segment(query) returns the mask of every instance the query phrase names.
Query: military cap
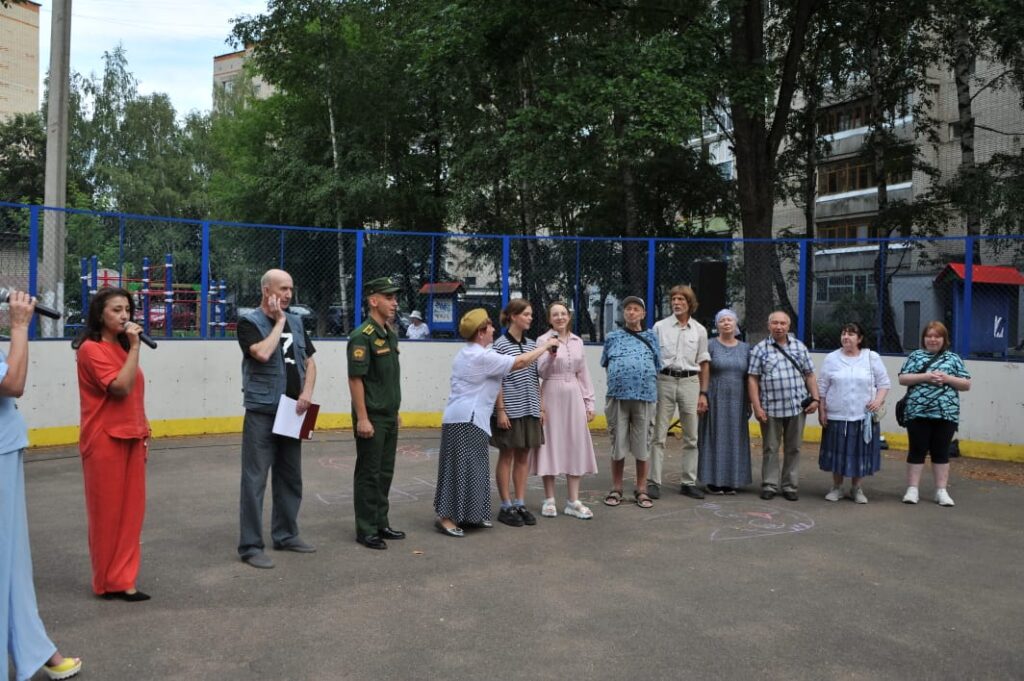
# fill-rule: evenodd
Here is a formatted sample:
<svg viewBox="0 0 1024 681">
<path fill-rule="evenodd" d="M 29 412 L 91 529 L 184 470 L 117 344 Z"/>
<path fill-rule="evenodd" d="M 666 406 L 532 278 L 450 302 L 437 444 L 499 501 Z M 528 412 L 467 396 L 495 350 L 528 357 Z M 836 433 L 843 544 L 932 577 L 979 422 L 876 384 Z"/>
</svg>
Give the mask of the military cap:
<svg viewBox="0 0 1024 681">
<path fill-rule="evenodd" d="M 364 294 L 367 296 L 379 293 L 388 294 L 398 292 L 400 288 L 391 277 L 380 277 L 371 280 L 364 283 Z"/>
<path fill-rule="evenodd" d="M 487 311 L 482 308 L 476 308 L 465 313 L 462 317 L 459 323 L 459 335 L 463 338 L 467 340 L 473 337 L 480 328 L 489 318 Z"/>
</svg>

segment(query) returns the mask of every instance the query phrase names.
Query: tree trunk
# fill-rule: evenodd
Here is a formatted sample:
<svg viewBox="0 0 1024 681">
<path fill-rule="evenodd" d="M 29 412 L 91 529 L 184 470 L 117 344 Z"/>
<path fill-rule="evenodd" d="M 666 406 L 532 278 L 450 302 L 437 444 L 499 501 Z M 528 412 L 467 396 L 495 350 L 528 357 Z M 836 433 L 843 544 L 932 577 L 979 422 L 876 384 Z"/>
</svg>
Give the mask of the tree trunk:
<svg viewBox="0 0 1024 681">
<path fill-rule="evenodd" d="M 537 271 L 534 264 L 537 241 L 532 238 L 520 239 L 520 279 L 523 297 L 529 300 L 534 311 L 534 319 L 531 331 L 537 335 L 546 324 L 546 302 L 541 278 L 531 275 Z M 524 178 L 519 178 L 520 207 L 520 224 L 522 234 L 527 237 L 535 237 L 539 226 L 534 206 L 532 185 Z M 523 110 L 532 106 L 532 85 L 529 75 L 529 57 L 524 55 L 519 72 L 520 105 Z"/>
<path fill-rule="evenodd" d="M 334 192 L 335 212 L 335 220 L 337 232 L 336 239 L 336 245 L 338 264 L 338 276 L 341 330 L 343 335 L 347 335 L 349 328 L 349 300 L 346 286 L 347 282 L 347 273 L 345 239 L 345 235 L 342 231 L 343 225 L 341 199 L 336 188 Z M 329 129 L 331 141 L 332 161 L 336 181 L 340 174 L 340 161 L 333 98 L 328 91 L 327 98 L 327 104 L 329 119 Z"/>
<path fill-rule="evenodd" d="M 887 179 L 885 169 L 885 112 L 880 89 L 876 65 L 880 63 L 881 55 L 877 43 L 871 50 L 872 65 L 869 69 L 869 79 L 871 91 L 871 128 L 868 145 L 871 154 L 877 194 L 877 212 L 874 219 L 876 235 L 889 239 L 893 230 L 888 225 L 888 211 Z M 896 327 L 894 310 L 891 305 L 891 276 L 888 271 L 888 241 L 883 241 L 879 243 L 873 274 L 877 295 L 877 322 L 878 328 L 877 349 L 882 352 L 900 353 L 902 349 Z"/>
<path fill-rule="evenodd" d="M 803 135 L 805 163 L 804 170 L 804 198 L 805 237 L 807 241 L 808 256 L 806 260 L 806 267 L 801 274 L 806 282 L 803 304 L 804 314 L 804 336 L 801 340 L 809 347 L 813 347 L 813 330 L 815 281 L 814 240 L 816 231 L 816 209 L 817 189 L 816 179 L 817 161 L 817 136 L 818 98 L 812 93 L 808 93 L 806 101 L 805 123 Z"/>
<path fill-rule="evenodd" d="M 618 162 L 618 168 L 622 192 L 624 211 L 624 231 L 626 237 L 635 238 L 643 236 L 640 229 L 635 175 L 631 160 L 621 150 Z M 623 245 L 624 267 L 624 284 L 628 295 L 646 296 L 647 282 L 646 261 L 646 244 L 641 241 L 626 241 Z M 613 116 L 613 127 L 616 137 L 621 141 L 624 135 L 626 122 L 622 114 L 616 113 Z"/>
<path fill-rule="evenodd" d="M 975 126 L 970 89 L 970 70 L 974 57 L 967 28 L 965 24 L 966 20 L 962 13 L 958 13 L 958 26 L 954 33 L 954 43 L 955 55 L 953 71 L 957 95 L 958 116 L 960 131 L 960 147 L 961 153 L 960 174 L 965 190 L 961 207 L 965 218 L 966 233 L 970 236 L 980 236 L 981 217 L 976 196 L 979 190 L 976 170 L 975 147 Z M 974 264 L 981 264 L 980 241 L 975 241 L 971 257 Z"/>
<path fill-rule="evenodd" d="M 732 97 L 731 103 L 737 176 L 737 191 L 744 239 L 771 239 L 776 177 L 776 158 L 790 114 L 796 85 L 795 78 L 811 18 L 822 0 L 799 0 L 793 10 L 789 41 L 783 58 L 778 90 L 770 127 L 766 113 L 771 104 L 751 101 L 749 97 Z M 773 273 L 780 268 L 776 251 L 771 243 L 745 241 L 743 248 L 743 263 L 745 278 L 744 306 L 746 323 L 751 341 L 763 338 L 767 319 L 774 306 L 772 293 Z M 764 0 L 746 0 L 729 4 L 730 60 L 735 72 L 742 75 L 759 74 L 765 69 Z M 783 287 L 781 299 L 783 307 L 793 309 Z"/>
</svg>

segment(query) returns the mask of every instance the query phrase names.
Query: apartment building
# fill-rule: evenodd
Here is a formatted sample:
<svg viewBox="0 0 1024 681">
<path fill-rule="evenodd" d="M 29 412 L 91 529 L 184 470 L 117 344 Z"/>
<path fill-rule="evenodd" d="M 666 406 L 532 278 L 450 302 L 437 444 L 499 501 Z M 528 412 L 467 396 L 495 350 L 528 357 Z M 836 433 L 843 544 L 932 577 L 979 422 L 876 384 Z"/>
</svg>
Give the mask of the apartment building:
<svg viewBox="0 0 1024 681">
<path fill-rule="evenodd" d="M 864 149 L 869 129 L 867 100 L 835 101 L 821 110 L 818 132 L 829 144 L 829 153 L 818 159 L 814 233 L 817 238 L 836 240 L 813 249 L 813 316 L 816 328 L 861 302 L 861 312 L 878 299 L 874 275 L 879 247 L 854 240 L 877 237 L 871 226 L 878 211 L 878 192 L 873 166 Z M 934 241 L 926 243 L 890 244 L 885 263 L 894 281 L 887 294 L 903 350 L 917 348 L 922 325 L 933 319 L 951 322 L 953 280 L 942 274 L 947 263 L 964 263 L 963 241 Z M 945 183 L 955 176 L 961 163 L 960 130 L 956 87 L 952 72 L 937 65 L 929 73 L 930 101 L 927 115 L 935 121 L 936 140 L 920 140 L 920 161 L 938 171 L 933 177 L 914 165 L 910 157 L 890 170 L 886 180 L 888 201 L 911 203 L 932 191 L 936 183 Z M 981 165 L 997 154 L 1021 155 L 1024 132 L 1024 112 L 1019 91 L 1010 86 L 982 88 L 1006 70 L 1002 64 L 978 61 L 972 74 L 973 113 L 976 121 L 975 160 Z M 734 156 L 725 131 L 731 126 L 726 112 L 718 111 L 701 140 L 691 140 L 690 145 L 702 144 L 726 177 L 735 177 Z M 799 237 L 807 233 L 804 208 L 791 202 L 778 202 L 773 215 L 773 234 Z M 1001 249 L 990 244 L 981 250 L 984 264 L 1023 270 L 1019 248 L 1008 248 L 1004 241 Z M 1024 296 L 1013 292 L 1007 331 L 1011 348 L 1024 338 Z M 893 133 L 900 139 L 910 141 L 918 134 L 912 114 L 893 121 Z M 935 225 L 935 230 L 949 237 L 966 235 L 964 216 L 955 216 L 945 224 Z M 796 277 L 791 275 L 790 301 L 797 304 Z M 796 262 L 783 262 L 786 274 L 795 275 Z"/>
<path fill-rule="evenodd" d="M 216 112 L 219 98 L 224 95 L 231 95 L 239 88 L 245 86 L 251 87 L 253 95 L 260 100 L 270 97 L 275 91 L 274 86 L 268 83 L 258 74 L 247 73 L 244 66 L 254 50 L 251 46 L 245 49 L 215 56 L 213 60 L 213 96 L 212 109 Z"/>
<path fill-rule="evenodd" d="M 819 119 L 819 131 L 830 144 L 830 152 L 818 161 L 814 232 L 818 238 L 838 240 L 814 249 L 814 319 L 827 322 L 838 308 L 856 306 L 857 301 L 877 300 L 874 271 L 877 265 L 878 246 L 853 240 L 878 236 L 871 225 L 878 212 L 878 191 L 872 163 L 863 150 L 869 129 L 867 100 L 841 101 L 825 108 Z M 956 283 L 940 275 L 948 263 L 964 263 L 963 241 L 937 241 L 890 245 L 885 264 L 893 280 L 887 295 L 895 317 L 895 325 L 903 350 L 917 348 L 922 325 L 935 318 L 953 324 L 951 298 Z M 937 183 L 946 183 L 955 176 L 961 162 L 959 115 L 955 82 L 951 71 L 935 66 L 929 75 L 931 102 L 927 113 L 935 122 L 936 140 L 918 139 L 921 161 L 937 171 L 935 177 L 914 166 L 910 157 L 890 170 L 885 181 L 889 201 L 911 203 L 929 194 Z M 1001 64 L 978 62 L 972 75 L 973 113 L 976 121 L 975 156 L 977 164 L 988 162 L 995 153 L 1020 154 L 1024 123 L 1020 92 L 1011 87 L 979 87 L 994 80 L 1005 69 Z M 776 205 L 773 230 L 805 233 L 804 209 L 789 202 Z M 981 254 L 986 265 L 1019 267 L 1010 250 L 986 247 Z M 899 139 L 911 141 L 918 135 L 912 114 L 893 121 L 893 131 Z M 962 236 L 967 233 L 963 215 L 933 227 L 945 236 Z M 1010 313 L 1010 346 L 1017 343 L 1020 336 L 1020 296 L 1016 294 Z"/>
<path fill-rule="evenodd" d="M 0 120 L 8 120 L 16 114 L 39 111 L 39 45 L 40 3 L 27 1 L 6 6 L 0 5 Z"/>
</svg>

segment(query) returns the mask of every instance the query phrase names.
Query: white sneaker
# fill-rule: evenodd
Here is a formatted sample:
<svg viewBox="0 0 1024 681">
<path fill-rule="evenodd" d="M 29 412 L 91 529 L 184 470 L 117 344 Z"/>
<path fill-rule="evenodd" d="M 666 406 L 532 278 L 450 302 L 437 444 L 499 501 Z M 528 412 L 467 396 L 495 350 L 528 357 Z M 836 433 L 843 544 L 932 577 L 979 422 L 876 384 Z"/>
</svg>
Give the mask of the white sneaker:
<svg viewBox="0 0 1024 681">
<path fill-rule="evenodd" d="M 557 509 L 554 498 L 546 498 L 543 503 L 541 510 L 541 515 L 544 517 L 558 517 Z"/>
<path fill-rule="evenodd" d="M 955 505 L 955 503 L 945 488 L 938 488 L 935 493 L 935 500 L 938 505 L 946 507 L 951 507 Z"/>
<path fill-rule="evenodd" d="M 593 516 L 593 512 L 580 501 L 576 500 L 575 502 L 568 502 L 563 510 L 563 514 L 582 519 L 591 519 Z"/>
<path fill-rule="evenodd" d="M 909 486 L 906 491 L 902 499 L 903 503 L 910 504 L 917 504 L 919 500 L 919 492 L 917 487 L 913 486 Z"/>
<path fill-rule="evenodd" d="M 842 487 L 833 487 L 830 492 L 825 495 L 825 500 L 832 502 L 837 502 L 844 497 Z"/>
<path fill-rule="evenodd" d="M 868 499 L 860 487 L 857 487 L 852 490 L 851 496 L 856 503 L 861 504 L 868 504 Z"/>
</svg>

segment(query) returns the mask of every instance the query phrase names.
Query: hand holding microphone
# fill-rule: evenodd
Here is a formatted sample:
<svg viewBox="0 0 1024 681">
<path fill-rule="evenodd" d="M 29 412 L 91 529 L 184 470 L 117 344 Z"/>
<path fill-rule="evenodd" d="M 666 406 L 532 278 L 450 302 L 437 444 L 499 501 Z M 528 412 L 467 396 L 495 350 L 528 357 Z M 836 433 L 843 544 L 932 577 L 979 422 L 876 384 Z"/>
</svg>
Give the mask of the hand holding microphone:
<svg viewBox="0 0 1024 681">
<path fill-rule="evenodd" d="M 5 299 L 9 304 L 10 321 L 12 329 L 19 327 L 28 328 L 34 313 L 34 299 L 25 292 L 11 291 Z"/>
<path fill-rule="evenodd" d="M 157 349 L 157 344 L 148 334 L 144 333 L 140 325 L 131 321 L 126 321 L 123 326 L 123 330 L 132 345 L 136 345 L 133 339 L 140 341 L 153 349 Z"/>
<path fill-rule="evenodd" d="M 36 300 L 34 308 L 34 312 L 46 317 L 53 319 L 60 319 L 62 315 L 60 312 L 46 306 L 39 304 Z M 20 293 L 6 288 L 0 287 L 0 303 L 6 303 L 11 302 L 12 297 L 17 297 Z M 27 299 L 32 300 L 27 293 L 22 293 Z"/>
</svg>

